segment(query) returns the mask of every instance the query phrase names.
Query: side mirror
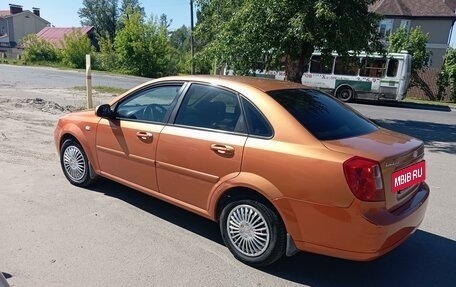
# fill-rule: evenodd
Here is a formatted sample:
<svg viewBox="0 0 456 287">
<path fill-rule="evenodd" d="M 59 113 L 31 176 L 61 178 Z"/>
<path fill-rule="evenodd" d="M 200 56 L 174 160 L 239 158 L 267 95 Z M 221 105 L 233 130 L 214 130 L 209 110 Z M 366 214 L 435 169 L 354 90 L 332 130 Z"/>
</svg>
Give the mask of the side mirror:
<svg viewBox="0 0 456 287">
<path fill-rule="evenodd" d="M 111 110 L 111 106 L 108 104 L 101 104 L 103 105 L 99 105 L 96 109 L 96 115 L 103 118 L 114 119 L 115 115 L 113 111 Z"/>
</svg>

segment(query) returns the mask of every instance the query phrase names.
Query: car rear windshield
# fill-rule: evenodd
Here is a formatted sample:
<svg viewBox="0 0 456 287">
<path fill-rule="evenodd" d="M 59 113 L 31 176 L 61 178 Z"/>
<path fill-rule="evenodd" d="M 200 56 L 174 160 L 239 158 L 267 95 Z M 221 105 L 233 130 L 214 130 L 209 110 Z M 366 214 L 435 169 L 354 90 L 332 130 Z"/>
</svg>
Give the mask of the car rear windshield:
<svg viewBox="0 0 456 287">
<path fill-rule="evenodd" d="M 287 89 L 285 90 L 277 90 L 268 92 L 268 94 L 285 108 L 291 114 L 310 132 L 319 140 L 335 140 L 358 136 L 376 131 L 378 128 L 368 120 L 344 104 L 324 93 L 317 90 L 307 89 Z"/>
</svg>

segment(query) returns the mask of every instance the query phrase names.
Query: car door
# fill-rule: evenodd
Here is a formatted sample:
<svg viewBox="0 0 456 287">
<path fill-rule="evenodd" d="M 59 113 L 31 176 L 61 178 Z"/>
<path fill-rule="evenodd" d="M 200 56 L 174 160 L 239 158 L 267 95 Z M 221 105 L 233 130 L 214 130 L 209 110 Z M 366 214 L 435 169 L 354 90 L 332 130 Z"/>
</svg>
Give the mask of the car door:
<svg viewBox="0 0 456 287">
<path fill-rule="evenodd" d="M 97 128 L 96 148 L 98 161 L 102 175 L 127 185 L 147 191 L 158 191 L 155 168 L 155 154 L 159 135 L 169 117 L 170 112 L 177 98 L 183 83 L 170 83 L 146 87 L 134 92 L 113 106 L 116 119 L 101 119 Z"/>
<path fill-rule="evenodd" d="M 208 209 L 208 198 L 212 190 L 221 182 L 239 175 L 244 147 L 247 138 L 242 118 L 238 95 L 231 91 L 214 86 L 194 83 L 190 86 L 183 99 L 179 109 L 174 117 L 174 124 L 166 126 L 161 132 L 157 149 L 157 176 L 160 192 L 177 200 L 204 210 Z"/>
</svg>

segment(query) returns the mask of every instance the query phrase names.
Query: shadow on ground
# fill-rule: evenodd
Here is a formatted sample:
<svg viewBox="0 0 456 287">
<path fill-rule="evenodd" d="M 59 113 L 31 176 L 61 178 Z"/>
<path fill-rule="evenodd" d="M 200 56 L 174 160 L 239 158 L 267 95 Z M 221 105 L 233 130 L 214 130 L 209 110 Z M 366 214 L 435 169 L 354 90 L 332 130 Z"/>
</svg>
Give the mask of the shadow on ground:
<svg viewBox="0 0 456 287">
<path fill-rule="evenodd" d="M 448 286 L 452 286 L 456 280 L 456 241 L 451 240 L 425 231 L 419 230 L 402 245 L 388 254 L 372 262 L 355 262 L 307 253 L 299 253 L 292 257 L 286 257 L 261 271 L 293 282 L 313 286 Z M 92 190 L 120 199 L 149 213 L 198 235 L 209 239 L 218 244 L 223 244 L 217 224 L 211 221 L 129 188 L 105 179 L 100 179 Z"/>
<path fill-rule="evenodd" d="M 443 152 L 452 154 L 456 154 L 456 125 L 426 122 L 411 120 L 383 120 L 377 119 L 373 121 L 382 127 L 395 131 L 409 135 L 422 140 L 430 152 Z"/>
<path fill-rule="evenodd" d="M 390 253 L 372 262 L 354 262 L 305 253 L 300 253 L 293 257 L 286 258 L 277 264 L 264 270 L 269 273 L 291 281 L 312 286 L 437 286 L 452 286 L 456 280 L 456 241 L 423 231 L 418 231 L 402 245 Z"/>
<path fill-rule="evenodd" d="M 124 186 L 104 178 L 100 178 L 95 185 L 90 187 L 91 190 L 119 199 L 145 211 L 155 216 L 213 241 L 223 245 L 223 242 L 219 230 L 218 224 L 212 221 L 194 214 L 185 210 L 167 203 L 163 201 Z"/>
<path fill-rule="evenodd" d="M 385 106 L 401 108 L 413 109 L 438 111 L 451 112 L 451 108 L 447 105 L 438 105 L 430 103 L 429 104 L 425 103 L 400 102 L 394 101 L 376 100 L 378 101 L 370 100 L 364 100 L 358 99 L 355 103 L 373 105 Z"/>
</svg>

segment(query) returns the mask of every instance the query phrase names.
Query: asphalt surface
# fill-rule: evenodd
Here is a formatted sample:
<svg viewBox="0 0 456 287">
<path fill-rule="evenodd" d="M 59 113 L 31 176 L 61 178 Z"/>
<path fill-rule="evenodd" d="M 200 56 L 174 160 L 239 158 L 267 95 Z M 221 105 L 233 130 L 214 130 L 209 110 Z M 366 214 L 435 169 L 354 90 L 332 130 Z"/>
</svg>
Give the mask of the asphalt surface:
<svg viewBox="0 0 456 287">
<path fill-rule="evenodd" d="M 79 86 L 85 86 L 85 70 L 64 70 L 45 67 L 34 67 L 22 66 L 4 65 L 0 64 L 1 77 L 0 88 L 33 88 L 38 89 L 61 88 L 71 88 Z M 148 80 L 147 78 L 119 75 L 113 75 L 106 73 L 93 71 L 93 86 L 107 86 L 128 89 Z"/>
<path fill-rule="evenodd" d="M 85 73 L 44 68 L 18 67 L 0 65 L 0 99 L 14 99 L 0 104 L 0 133 L 0 242 L 0 270 L 11 286 L 454 286 L 456 279 L 456 199 L 454 186 L 456 182 L 456 111 L 378 105 L 350 104 L 356 109 L 381 125 L 422 139 L 426 144 L 427 181 L 432 190 L 427 215 L 420 228 L 411 238 L 398 248 L 374 262 L 354 262 L 305 253 L 286 258 L 265 269 L 251 268 L 235 260 L 223 245 L 217 224 L 148 196 L 107 180 L 102 180 L 92 189 L 75 188 L 68 183 L 62 174 L 52 140 L 53 124 L 59 115 L 36 110 L 30 110 L 14 101 L 25 97 L 47 97 L 59 100 L 59 93 L 65 89 L 85 85 Z M 112 86 L 130 88 L 148 79 L 94 74 L 94 85 Z"/>
</svg>

